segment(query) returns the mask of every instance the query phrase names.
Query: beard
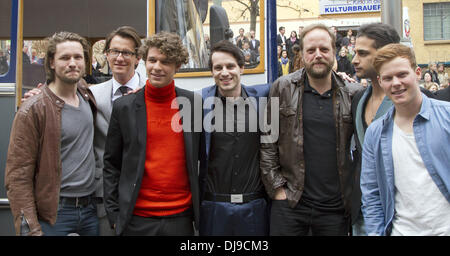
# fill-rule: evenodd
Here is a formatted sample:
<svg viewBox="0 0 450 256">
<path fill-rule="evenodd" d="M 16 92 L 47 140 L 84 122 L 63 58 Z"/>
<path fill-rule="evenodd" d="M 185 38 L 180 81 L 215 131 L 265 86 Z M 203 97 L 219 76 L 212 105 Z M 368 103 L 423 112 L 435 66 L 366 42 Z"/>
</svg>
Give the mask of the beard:
<svg viewBox="0 0 450 256">
<path fill-rule="evenodd" d="M 80 80 L 83 76 L 84 75 L 83 72 L 80 72 L 78 76 L 68 77 L 70 76 L 61 75 L 55 72 L 55 75 L 58 79 L 67 84 L 74 84 L 80 81 Z"/>
<path fill-rule="evenodd" d="M 307 74 L 313 78 L 318 79 L 326 78 L 331 71 L 334 63 L 334 60 L 332 63 L 328 63 L 325 61 L 315 61 L 317 62 L 307 63 L 305 61 L 305 69 Z M 318 63 L 326 65 L 323 67 L 314 67 L 315 64 L 319 64 Z"/>
</svg>

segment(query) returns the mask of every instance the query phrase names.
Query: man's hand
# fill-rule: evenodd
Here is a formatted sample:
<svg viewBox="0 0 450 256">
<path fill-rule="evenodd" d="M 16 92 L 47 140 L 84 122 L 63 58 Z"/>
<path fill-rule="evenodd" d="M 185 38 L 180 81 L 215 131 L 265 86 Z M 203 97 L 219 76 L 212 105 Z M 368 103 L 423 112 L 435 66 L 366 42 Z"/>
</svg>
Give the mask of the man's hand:
<svg viewBox="0 0 450 256">
<path fill-rule="evenodd" d="M 281 187 L 277 189 L 275 195 L 274 200 L 286 200 L 287 198 L 286 194 L 284 190 L 284 187 Z"/>
<path fill-rule="evenodd" d="M 142 88 L 139 88 L 132 90 L 126 93 L 125 95 L 132 94 L 134 94 L 140 91 Z"/>
<path fill-rule="evenodd" d="M 45 84 L 39 83 L 36 88 L 34 88 L 31 90 L 25 93 L 23 98 L 21 100 L 22 103 L 26 101 L 29 98 L 35 95 L 37 95 L 41 93 L 41 89 L 38 88 L 40 88 Z"/>
<path fill-rule="evenodd" d="M 354 83 L 357 81 L 355 80 L 349 76 L 344 72 L 336 72 L 342 79 L 352 83 Z"/>
</svg>

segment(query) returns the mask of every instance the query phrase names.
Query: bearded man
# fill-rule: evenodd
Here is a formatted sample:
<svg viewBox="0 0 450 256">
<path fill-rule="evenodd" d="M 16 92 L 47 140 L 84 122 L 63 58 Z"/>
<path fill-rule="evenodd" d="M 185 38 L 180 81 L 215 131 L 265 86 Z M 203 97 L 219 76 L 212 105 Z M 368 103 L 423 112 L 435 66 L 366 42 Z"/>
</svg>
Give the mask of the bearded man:
<svg viewBox="0 0 450 256">
<path fill-rule="evenodd" d="M 352 188 L 350 142 L 353 131 L 352 124 L 350 94 L 343 81 L 332 69 L 336 52 L 335 35 L 323 24 L 314 24 L 302 29 L 300 48 L 305 68 L 279 78 L 271 87 L 266 117 L 270 119 L 264 123 L 270 123 L 272 99 L 279 99 L 279 138 L 272 143 L 262 143 L 261 150 L 260 166 L 262 173 L 262 179 L 268 194 L 273 199 L 270 220 L 270 235 L 349 235 L 350 196 Z"/>
</svg>

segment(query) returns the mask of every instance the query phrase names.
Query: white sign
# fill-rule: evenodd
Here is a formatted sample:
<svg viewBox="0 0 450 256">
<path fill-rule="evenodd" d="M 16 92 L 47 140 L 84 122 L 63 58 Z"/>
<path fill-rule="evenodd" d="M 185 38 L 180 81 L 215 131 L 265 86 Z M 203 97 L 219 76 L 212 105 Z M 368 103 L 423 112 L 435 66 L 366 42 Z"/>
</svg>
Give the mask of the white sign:
<svg viewBox="0 0 450 256">
<path fill-rule="evenodd" d="M 408 11 L 408 7 L 403 7 L 403 19 L 402 17 L 403 23 L 403 38 L 411 39 L 410 32 L 411 34 L 411 28 L 409 16 Z"/>
<path fill-rule="evenodd" d="M 320 15 L 331 14 L 341 14 L 356 13 L 377 12 L 381 12 L 381 0 L 320 0 Z"/>
</svg>

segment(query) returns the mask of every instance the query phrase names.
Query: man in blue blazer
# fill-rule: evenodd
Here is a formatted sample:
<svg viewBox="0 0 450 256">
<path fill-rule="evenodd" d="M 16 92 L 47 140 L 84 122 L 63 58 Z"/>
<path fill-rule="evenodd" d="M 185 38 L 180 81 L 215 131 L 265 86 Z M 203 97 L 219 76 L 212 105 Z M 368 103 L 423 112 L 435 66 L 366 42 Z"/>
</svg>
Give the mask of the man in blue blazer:
<svg viewBox="0 0 450 256">
<path fill-rule="evenodd" d="M 259 161 L 259 151 L 260 137 L 258 121 L 263 116 L 257 114 L 265 108 L 263 97 L 267 97 L 269 90 L 269 84 L 248 87 L 241 84 L 240 77 L 244 70 L 244 58 L 242 52 L 235 46 L 227 41 L 221 41 L 211 48 L 210 67 L 216 85 L 202 89 L 202 95 L 204 102 L 203 114 L 204 118 L 204 130 L 201 144 L 202 152 L 200 172 L 201 204 L 200 235 L 268 235 L 268 209 L 264 187 L 260 178 Z"/>
</svg>

